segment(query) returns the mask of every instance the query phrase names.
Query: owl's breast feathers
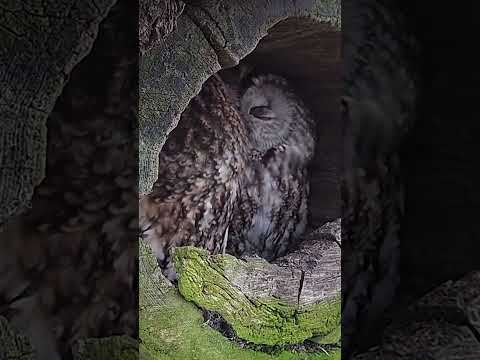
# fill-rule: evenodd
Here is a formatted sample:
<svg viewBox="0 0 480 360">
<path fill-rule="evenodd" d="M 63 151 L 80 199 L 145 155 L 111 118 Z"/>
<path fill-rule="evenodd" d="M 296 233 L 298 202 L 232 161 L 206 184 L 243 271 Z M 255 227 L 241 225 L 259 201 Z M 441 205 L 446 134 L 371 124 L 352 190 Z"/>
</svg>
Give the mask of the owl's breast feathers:
<svg viewBox="0 0 480 360">
<path fill-rule="evenodd" d="M 305 163 L 299 163 L 297 156 L 291 154 L 291 149 L 287 148 L 271 149 L 261 156 L 253 156 L 246 170 L 246 176 L 243 181 L 234 214 L 228 246 L 229 251 L 237 254 L 250 255 L 256 254 L 268 260 L 276 258 L 285 254 L 294 242 L 305 230 L 307 219 L 307 202 L 309 187 Z"/>
<path fill-rule="evenodd" d="M 169 135 L 159 157 L 159 176 L 151 192 L 140 200 L 140 227 L 144 238 L 151 242 L 159 261 L 170 267 L 168 250 L 173 246 L 197 245 L 216 253 L 221 249 L 223 238 L 239 188 L 240 177 L 245 167 L 246 151 L 246 129 L 233 104 L 227 95 L 225 86 L 218 76 L 213 75 L 203 86 L 199 95 L 193 98 L 182 115 L 179 124 Z"/>
</svg>

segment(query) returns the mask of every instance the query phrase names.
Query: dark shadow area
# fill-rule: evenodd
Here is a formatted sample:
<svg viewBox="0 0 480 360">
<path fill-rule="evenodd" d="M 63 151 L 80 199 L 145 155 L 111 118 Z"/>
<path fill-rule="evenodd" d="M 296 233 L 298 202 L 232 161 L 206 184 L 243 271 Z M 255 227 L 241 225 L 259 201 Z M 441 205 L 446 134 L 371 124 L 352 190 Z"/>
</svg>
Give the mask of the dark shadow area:
<svg viewBox="0 0 480 360">
<path fill-rule="evenodd" d="M 373 108 L 384 110 L 374 127 L 381 130 L 392 119 L 407 112 L 404 105 L 413 110 L 411 125 L 391 129 L 398 142 L 382 161 L 386 166 L 385 174 L 372 172 L 373 195 L 368 196 L 369 186 L 363 186 L 356 178 L 361 196 L 366 196 L 373 206 L 351 210 L 348 214 L 355 218 L 342 232 L 344 239 L 342 250 L 342 280 L 345 284 L 341 295 L 348 297 L 344 309 L 351 310 L 342 317 L 342 344 L 348 358 L 356 353 L 365 353 L 354 359 L 401 358 L 446 353 L 445 334 L 453 335 L 459 325 L 472 327 L 476 320 L 451 321 L 452 313 L 461 313 L 458 297 L 464 293 L 460 286 L 449 292 L 444 289 L 430 295 L 430 300 L 419 305 L 420 298 L 448 280 L 455 281 L 480 268 L 480 245 L 476 219 L 480 203 L 480 195 L 475 188 L 479 178 L 476 166 L 479 147 L 476 135 L 480 127 L 478 122 L 480 93 L 478 64 L 480 60 L 475 48 L 479 5 L 473 2 L 432 4 L 412 1 L 381 0 L 377 1 L 345 2 L 343 27 L 349 56 L 344 58 L 350 79 L 357 86 L 355 96 L 367 98 L 382 78 L 387 86 L 370 98 Z M 395 75 L 403 73 L 416 84 L 412 87 L 399 86 Z M 356 116 L 362 120 L 359 127 L 365 129 L 369 119 L 376 118 L 373 110 Z M 382 95 L 387 96 L 392 89 L 394 94 L 390 103 L 382 104 Z M 381 148 L 373 151 L 374 156 L 381 156 Z M 465 339 L 473 333 L 478 330 L 467 330 Z M 475 304 L 467 311 L 476 312 Z M 411 101 L 401 104 L 402 97 Z M 416 335 L 423 340 L 416 344 Z M 355 119 L 355 114 L 350 112 L 350 119 Z M 375 62 L 378 57 L 385 61 Z M 351 90 L 347 80 L 346 89 Z"/>
<path fill-rule="evenodd" d="M 406 188 L 406 201 L 405 216 L 402 228 L 402 281 L 401 298 L 415 298 L 444 281 L 456 279 L 473 270 L 480 269 L 480 232 L 476 223 L 480 208 L 480 193 L 476 188 L 480 178 L 477 166 L 480 147 L 477 137 L 480 129 L 480 113 L 478 105 L 480 98 L 480 72 L 478 68 L 480 56 L 475 47 L 480 20 L 477 16 L 480 8 L 476 2 L 448 3 L 436 3 L 434 7 L 424 2 L 408 2 L 403 4 L 412 24 L 421 47 L 421 90 L 419 113 L 416 124 L 404 146 L 402 158 Z"/>
</svg>

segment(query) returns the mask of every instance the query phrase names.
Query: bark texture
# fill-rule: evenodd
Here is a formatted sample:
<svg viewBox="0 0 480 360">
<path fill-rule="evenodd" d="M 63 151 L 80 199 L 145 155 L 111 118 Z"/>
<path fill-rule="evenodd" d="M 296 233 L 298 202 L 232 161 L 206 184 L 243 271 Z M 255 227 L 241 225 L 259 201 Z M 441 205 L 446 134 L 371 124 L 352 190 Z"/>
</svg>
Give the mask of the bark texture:
<svg viewBox="0 0 480 360">
<path fill-rule="evenodd" d="M 17 330 L 9 323 L 7 319 L 0 315 L 0 343 L 2 344 L 2 348 L 0 354 L 0 359 L 10 359 L 35 360 L 35 352 L 28 340 L 24 335 L 19 334 Z"/>
<path fill-rule="evenodd" d="M 109 359 L 116 360 L 133 360 L 138 358 L 138 343 L 130 337 L 115 336 L 110 338 L 81 340 L 74 345 L 73 360 L 105 360 Z M 8 321 L 6 318 L 0 316 L 0 342 L 2 346 L 0 353 L 0 359 L 40 360 L 41 358 L 31 345 L 27 337 L 18 332 Z"/>
<path fill-rule="evenodd" d="M 403 360 L 415 358 L 430 359 L 462 359 L 471 360 L 478 359 L 480 352 L 480 286 L 480 271 L 471 273 L 456 281 L 448 281 L 434 289 L 394 316 L 383 334 L 379 345 L 365 353 L 355 356 L 353 360 L 388 359 L 396 359 Z"/>
<path fill-rule="evenodd" d="M 46 121 L 72 69 L 89 52 L 97 33 L 99 24 L 115 1 L 109 0 L 90 2 L 79 2 L 69 0 L 60 2 L 53 1 L 9 2 L 0 8 L 0 41 L 2 45 L 0 56 L 0 140 L 0 227 L 11 218 L 28 208 L 35 186 L 39 184 L 45 175 L 46 134 Z"/>
<path fill-rule="evenodd" d="M 140 6 L 139 21 L 139 40 L 140 52 L 143 56 L 144 53 L 160 43 L 175 27 L 177 18 L 182 12 L 185 5 L 183 1 L 177 0 L 141 0 L 139 6 Z"/>
</svg>

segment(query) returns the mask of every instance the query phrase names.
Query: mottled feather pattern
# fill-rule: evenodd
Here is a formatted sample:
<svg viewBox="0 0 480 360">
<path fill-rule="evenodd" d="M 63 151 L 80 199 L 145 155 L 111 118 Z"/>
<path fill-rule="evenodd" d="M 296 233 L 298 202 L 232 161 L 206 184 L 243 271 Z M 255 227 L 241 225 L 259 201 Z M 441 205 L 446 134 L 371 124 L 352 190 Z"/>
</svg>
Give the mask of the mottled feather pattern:
<svg viewBox="0 0 480 360">
<path fill-rule="evenodd" d="M 296 95 L 284 78 L 272 74 L 253 77 L 240 101 L 241 114 L 246 118 L 249 132 L 250 160 L 245 170 L 245 176 L 231 228 L 228 251 L 238 255 L 258 255 L 269 260 L 283 255 L 295 245 L 295 241 L 305 232 L 307 222 L 309 186 L 307 166 L 313 156 L 315 144 L 315 124 L 313 116 L 301 99 Z M 260 105 L 268 105 L 274 113 L 274 120 L 263 122 L 248 116 L 249 108 Z"/>
<path fill-rule="evenodd" d="M 214 75 L 203 86 L 199 95 L 193 98 L 181 118 L 178 125 L 170 134 L 160 154 L 159 161 L 159 175 L 151 193 L 140 200 L 140 225 L 143 237 L 151 243 L 160 265 L 169 279 L 174 280 L 176 276 L 170 256 L 170 249 L 175 246 L 192 245 L 204 248 L 215 254 L 221 250 L 225 233 L 231 217 L 233 205 L 236 199 L 245 165 L 246 153 L 246 128 L 228 95 L 228 90 L 218 76 Z"/>
</svg>

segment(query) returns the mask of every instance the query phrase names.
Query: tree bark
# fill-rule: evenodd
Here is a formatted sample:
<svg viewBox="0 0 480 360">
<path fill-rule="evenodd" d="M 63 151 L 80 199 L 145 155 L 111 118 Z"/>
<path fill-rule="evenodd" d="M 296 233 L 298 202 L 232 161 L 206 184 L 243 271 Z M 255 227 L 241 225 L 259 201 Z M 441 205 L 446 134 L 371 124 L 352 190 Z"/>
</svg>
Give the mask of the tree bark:
<svg viewBox="0 0 480 360">
<path fill-rule="evenodd" d="M 369 360 L 378 359 L 380 355 L 382 359 L 410 359 L 414 358 L 437 359 L 460 359 L 471 360 L 478 359 L 480 352 L 480 319 L 479 315 L 480 293 L 480 271 L 471 273 L 456 281 L 448 281 L 428 293 L 405 309 L 393 315 L 391 323 L 383 333 L 380 344 L 366 352 L 355 356 L 353 360 Z"/>
<path fill-rule="evenodd" d="M 140 52 L 142 55 L 165 39 L 165 37 L 174 30 L 178 16 L 182 13 L 185 5 L 183 1 L 179 0 L 140 0 L 139 27 L 139 38 Z"/>
<path fill-rule="evenodd" d="M 47 6 L 47 2 L 37 1 L 29 3 L 28 7 L 16 6 L 14 2 L 9 2 L 0 8 L 0 40 L 2 47 L 0 58 L 0 153 L 0 228 L 12 217 L 24 211 L 29 205 L 35 186 L 39 184 L 45 174 L 46 134 L 46 120 L 63 88 L 67 78 L 73 67 L 87 55 L 96 37 L 99 23 L 104 19 L 115 0 L 106 0 L 91 2 L 78 2 L 69 0 Z"/>
</svg>

